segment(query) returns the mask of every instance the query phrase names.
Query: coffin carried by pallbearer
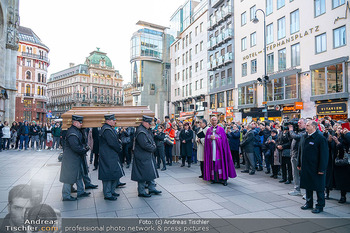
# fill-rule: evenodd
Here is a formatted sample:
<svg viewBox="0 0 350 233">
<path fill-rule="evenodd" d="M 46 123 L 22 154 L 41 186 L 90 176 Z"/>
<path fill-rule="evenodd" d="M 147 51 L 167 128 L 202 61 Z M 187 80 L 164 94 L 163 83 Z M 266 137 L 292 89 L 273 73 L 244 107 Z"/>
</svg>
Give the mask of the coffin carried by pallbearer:
<svg viewBox="0 0 350 233">
<path fill-rule="evenodd" d="M 63 121 L 62 129 L 68 129 L 72 124 L 72 115 L 79 115 L 84 117 L 83 128 L 88 128 L 101 127 L 105 122 L 104 114 L 115 114 L 116 120 L 116 127 L 135 127 L 139 126 L 142 121 L 142 116 L 145 115 L 153 117 L 156 115 L 146 106 L 115 106 L 113 107 L 74 107 L 70 110 L 65 113 L 61 116 Z"/>
</svg>

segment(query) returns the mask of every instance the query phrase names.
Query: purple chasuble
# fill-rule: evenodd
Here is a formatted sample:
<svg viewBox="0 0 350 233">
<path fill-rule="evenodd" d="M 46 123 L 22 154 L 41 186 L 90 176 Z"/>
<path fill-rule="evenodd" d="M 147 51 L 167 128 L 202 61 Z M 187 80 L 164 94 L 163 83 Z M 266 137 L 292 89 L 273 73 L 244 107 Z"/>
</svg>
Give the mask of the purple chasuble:
<svg viewBox="0 0 350 233">
<path fill-rule="evenodd" d="M 236 173 L 228 141 L 225 131 L 221 126 L 217 126 L 215 134 L 216 134 L 216 154 L 215 167 L 213 167 L 213 148 L 212 144 L 211 135 L 213 135 L 213 127 L 210 127 L 207 131 L 205 138 L 204 163 L 204 180 L 214 180 L 214 170 L 217 174 L 219 179 L 227 180 L 229 177 L 234 178 L 237 176 Z"/>
</svg>

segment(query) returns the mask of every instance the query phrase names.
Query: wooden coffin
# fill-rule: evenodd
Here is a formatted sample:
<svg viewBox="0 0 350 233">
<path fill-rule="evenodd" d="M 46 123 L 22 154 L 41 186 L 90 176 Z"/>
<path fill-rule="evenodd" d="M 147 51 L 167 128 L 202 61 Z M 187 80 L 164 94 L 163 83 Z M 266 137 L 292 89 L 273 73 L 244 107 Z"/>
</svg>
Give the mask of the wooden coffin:
<svg viewBox="0 0 350 233">
<path fill-rule="evenodd" d="M 100 127 L 105 123 L 104 114 L 115 114 L 116 120 L 116 127 L 127 127 L 131 126 L 134 127 L 139 126 L 142 121 L 142 116 L 145 115 L 153 117 L 156 115 L 146 106 L 116 106 L 114 107 L 74 107 L 70 110 L 63 114 L 62 115 L 62 124 L 63 122 L 62 129 L 67 129 L 71 126 L 72 122 L 72 115 L 79 115 L 84 117 L 83 124 L 83 128 L 87 128 Z"/>
</svg>

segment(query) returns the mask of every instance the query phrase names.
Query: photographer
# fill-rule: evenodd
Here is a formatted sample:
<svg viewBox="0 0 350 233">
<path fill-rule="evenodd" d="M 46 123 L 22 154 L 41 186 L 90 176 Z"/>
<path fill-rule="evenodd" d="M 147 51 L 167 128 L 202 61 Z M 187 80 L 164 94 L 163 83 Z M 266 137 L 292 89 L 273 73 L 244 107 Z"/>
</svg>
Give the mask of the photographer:
<svg viewBox="0 0 350 233">
<path fill-rule="evenodd" d="M 291 148 L 291 153 L 290 151 L 291 159 L 292 171 L 294 183 L 294 189 L 289 192 L 288 194 L 294 196 L 296 196 L 301 195 L 300 186 L 300 172 L 297 168 L 298 151 L 299 147 L 300 139 L 306 135 L 305 127 L 306 127 L 307 120 L 303 118 L 300 118 L 297 124 L 297 131 L 294 130 L 293 124 L 288 124 L 289 130 L 289 134 L 292 139 Z"/>
</svg>

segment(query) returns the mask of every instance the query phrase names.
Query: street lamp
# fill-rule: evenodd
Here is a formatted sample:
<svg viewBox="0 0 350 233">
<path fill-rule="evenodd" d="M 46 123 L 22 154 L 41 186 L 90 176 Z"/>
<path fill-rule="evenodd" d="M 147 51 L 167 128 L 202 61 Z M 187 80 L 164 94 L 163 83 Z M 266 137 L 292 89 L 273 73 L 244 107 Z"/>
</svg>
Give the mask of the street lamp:
<svg viewBox="0 0 350 233">
<path fill-rule="evenodd" d="M 264 112 L 264 116 L 265 120 L 268 120 L 267 103 L 267 84 L 269 80 L 269 78 L 267 75 L 267 66 L 266 44 L 266 15 L 263 9 L 257 9 L 255 12 L 255 17 L 252 21 L 254 24 L 258 23 L 259 21 L 257 17 L 257 12 L 260 11 L 263 13 L 264 19 L 264 75 L 263 80 L 260 78 L 256 79 L 262 84 L 263 82 L 265 95 L 264 96 L 265 102 L 264 106 L 265 106 Z"/>
</svg>

